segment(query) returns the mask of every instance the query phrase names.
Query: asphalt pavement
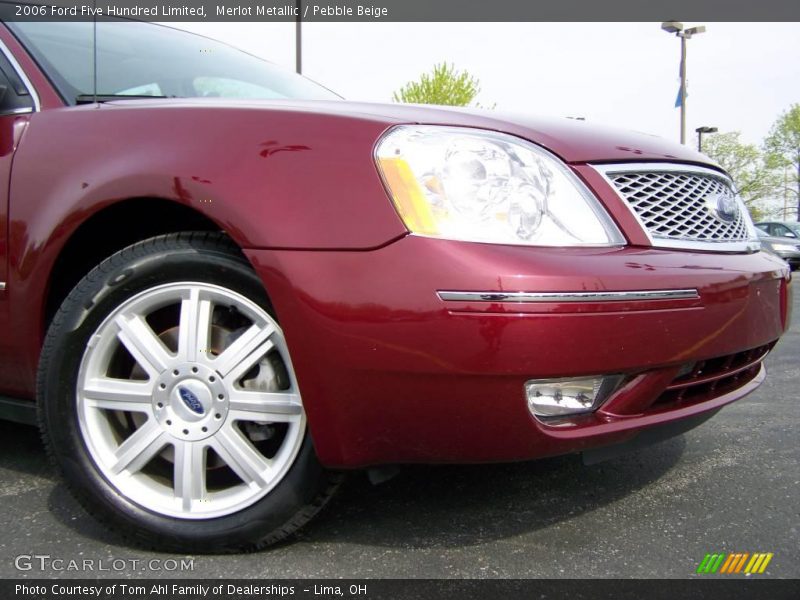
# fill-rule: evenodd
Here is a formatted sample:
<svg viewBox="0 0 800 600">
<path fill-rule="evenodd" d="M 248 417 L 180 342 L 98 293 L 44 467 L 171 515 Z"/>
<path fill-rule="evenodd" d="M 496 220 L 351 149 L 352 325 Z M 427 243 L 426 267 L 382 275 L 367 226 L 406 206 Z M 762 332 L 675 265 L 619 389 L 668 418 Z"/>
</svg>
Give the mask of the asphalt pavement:
<svg viewBox="0 0 800 600">
<path fill-rule="evenodd" d="M 800 292 L 794 299 L 795 323 L 767 360 L 768 380 L 756 393 L 728 407 L 694 431 L 648 448 L 595 466 L 583 466 L 577 455 L 509 465 L 409 467 L 389 482 L 373 487 L 362 473 L 353 475 L 326 510 L 292 539 L 272 549 L 249 555 L 187 557 L 147 552 L 126 546 L 114 533 L 101 527 L 75 503 L 48 463 L 35 428 L 0 421 L 0 578 L 74 577 L 375 578 L 593 577 L 676 578 L 693 577 L 698 564 L 707 552 L 774 552 L 764 577 L 800 578 L 800 447 L 797 436 L 800 429 Z M 90 563 L 93 570 L 79 570 Z"/>
</svg>

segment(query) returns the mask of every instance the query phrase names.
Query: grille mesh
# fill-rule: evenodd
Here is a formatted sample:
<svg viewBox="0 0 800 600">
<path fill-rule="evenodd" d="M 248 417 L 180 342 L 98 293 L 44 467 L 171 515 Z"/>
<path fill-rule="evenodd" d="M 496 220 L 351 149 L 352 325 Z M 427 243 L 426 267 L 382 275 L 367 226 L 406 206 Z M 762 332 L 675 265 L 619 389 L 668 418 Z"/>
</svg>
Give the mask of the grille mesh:
<svg viewBox="0 0 800 600">
<path fill-rule="evenodd" d="M 673 381 L 655 402 L 653 407 L 658 409 L 667 404 L 693 403 L 712 399 L 741 387 L 756 377 L 761 369 L 761 364 L 776 342 L 772 342 L 766 345 L 730 355 L 697 362 L 687 366 L 688 370 Z"/>
<path fill-rule="evenodd" d="M 609 172 L 608 176 L 624 199 L 629 203 L 653 238 L 702 242 L 729 242 L 744 241 L 748 239 L 748 230 L 744 217 L 738 207 L 733 221 L 724 221 L 713 214 L 706 205 L 705 199 L 711 195 L 727 191 L 733 192 L 725 179 L 699 173 L 662 171 L 645 171 L 627 172 Z"/>
</svg>

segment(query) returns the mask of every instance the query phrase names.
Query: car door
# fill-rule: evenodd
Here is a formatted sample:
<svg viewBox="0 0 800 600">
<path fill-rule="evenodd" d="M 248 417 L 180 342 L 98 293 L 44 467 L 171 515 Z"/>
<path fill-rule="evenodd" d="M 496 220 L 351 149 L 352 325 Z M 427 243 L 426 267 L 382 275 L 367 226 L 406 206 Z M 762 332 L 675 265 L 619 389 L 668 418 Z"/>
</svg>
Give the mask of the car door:
<svg viewBox="0 0 800 600">
<path fill-rule="evenodd" d="M 9 240 L 11 225 L 8 218 L 9 210 L 9 184 L 14 153 L 18 143 L 27 125 L 34 106 L 33 98 L 14 65 L 6 54 L 5 48 L 0 47 L 0 356 L 8 356 L 13 342 L 6 333 L 9 326 L 9 310 L 7 296 Z M 14 369 L 11 365 L 7 367 L 0 365 L 0 393 L 2 393 L 9 369 Z"/>
</svg>

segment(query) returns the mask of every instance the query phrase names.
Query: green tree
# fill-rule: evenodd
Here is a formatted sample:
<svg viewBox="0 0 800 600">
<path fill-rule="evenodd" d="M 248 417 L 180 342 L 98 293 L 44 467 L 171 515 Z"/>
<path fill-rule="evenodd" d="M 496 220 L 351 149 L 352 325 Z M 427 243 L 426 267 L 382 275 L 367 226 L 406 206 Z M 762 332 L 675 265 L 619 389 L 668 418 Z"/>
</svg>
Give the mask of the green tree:
<svg viewBox="0 0 800 600">
<path fill-rule="evenodd" d="M 394 102 L 444 105 L 455 106 L 468 106 L 474 101 L 480 90 L 479 81 L 466 71 L 457 71 L 454 66 L 444 63 L 434 65 L 432 72 L 422 74 L 418 81 L 409 82 L 393 94 Z"/>
<path fill-rule="evenodd" d="M 781 188 L 782 192 L 793 198 L 797 213 L 796 218 L 800 222 L 800 104 L 794 104 L 776 120 L 765 142 L 765 148 L 769 163 L 778 169 L 791 169 L 792 175 L 786 178 L 786 182 Z"/>
<path fill-rule="evenodd" d="M 703 140 L 703 151 L 727 171 L 733 180 L 744 202 L 755 221 L 762 220 L 766 215 L 766 209 L 763 202 L 774 196 L 777 183 L 775 172 L 766 161 L 764 155 L 756 145 L 743 143 L 740 139 L 740 132 L 730 132 L 711 135 Z"/>
</svg>

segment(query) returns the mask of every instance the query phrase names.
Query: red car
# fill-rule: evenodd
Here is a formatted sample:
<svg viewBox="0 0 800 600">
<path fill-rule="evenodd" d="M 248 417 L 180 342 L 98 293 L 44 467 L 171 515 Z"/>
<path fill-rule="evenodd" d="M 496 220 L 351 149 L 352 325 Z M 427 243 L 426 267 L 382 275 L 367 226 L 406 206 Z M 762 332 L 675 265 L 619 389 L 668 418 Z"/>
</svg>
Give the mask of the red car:
<svg viewBox="0 0 800 600">
<path fill-rule="evenodd" d="M 144 23 L 97 23 L 96 64 L 91 23 L 14 23 L 0 26 L 1 157 L 0 162 L 0 407 L 5 418 L 34 421 L 34 405 L 47 447 L 70 488 L 90 513 L 128 538 L 160 547 L 194 552 L 255 549 L 285 537 L 313 516 L 333 494 L 344 470 L 410 463 L 513 461 L 581 451 L 590 462 L 689 428 L 757 388 L 765 379 L 763 360 L 789 324 L 790 277 L 786 264 L 760 251 L 754 227 L 728 176 L 701 154 L 650 136 L 599 128 L 584 122 L 503 116 L 499 113 L 415 106 L 349 103 L 309 81 L 210 39 Z"/>
</svg>

